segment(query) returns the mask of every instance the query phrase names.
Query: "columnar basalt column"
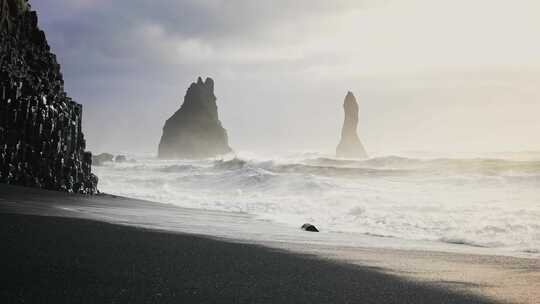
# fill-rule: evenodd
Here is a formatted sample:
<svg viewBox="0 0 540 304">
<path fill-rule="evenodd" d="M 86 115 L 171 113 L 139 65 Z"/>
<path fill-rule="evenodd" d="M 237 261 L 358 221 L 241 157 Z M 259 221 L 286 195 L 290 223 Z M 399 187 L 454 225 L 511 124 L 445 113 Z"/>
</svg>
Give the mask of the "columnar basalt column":
<svg viewBox="0 0 540 304">
<path fill-rule="evenodd" d="M 4 183 L 81 193 L 97 193 L 97 177 L 91 173 L 91 152 L 85 152 L 86 144 L 81 126 L 82 116 L 82 106 L 65 95 L 63 78 L 55 56 L 51 52 L 44 33 L 38 27 L 37 13 L 31 10 L 26 0 L 0 0 L 0 182 Z"/>
</svg>

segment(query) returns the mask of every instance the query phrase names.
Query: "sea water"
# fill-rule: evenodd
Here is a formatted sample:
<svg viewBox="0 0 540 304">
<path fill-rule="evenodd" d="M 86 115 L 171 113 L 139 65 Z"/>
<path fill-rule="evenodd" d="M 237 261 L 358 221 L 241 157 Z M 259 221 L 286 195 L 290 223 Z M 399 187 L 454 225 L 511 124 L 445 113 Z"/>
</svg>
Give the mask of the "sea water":
<svg viewBox="0 0 540 304">
<path fill-rule="evenodd" d="M 223 158 L 194 161 L 188 160 L 161 160 L 151 157 L 134 157 L 136 161 L 123 163 L 109 163 L 92 169 L 100 177 L 99 188 L 102 192 L 181 206 L 189 208 L 249 214 L 258 219 L 295 227 L 309 221 L 325 232 L 341 232 L 408 240 L 429 241 L 499 249 L 536 255 L 540 253 L 540 155 L 519 158 L 506 156 L 455 158 L 418 158 L 395 156 L 376 157 L 364 160 L 346 160 L 315 153 L 299 153 L 273 157 L 264 157 L 246 153 Z"/>
</svg>

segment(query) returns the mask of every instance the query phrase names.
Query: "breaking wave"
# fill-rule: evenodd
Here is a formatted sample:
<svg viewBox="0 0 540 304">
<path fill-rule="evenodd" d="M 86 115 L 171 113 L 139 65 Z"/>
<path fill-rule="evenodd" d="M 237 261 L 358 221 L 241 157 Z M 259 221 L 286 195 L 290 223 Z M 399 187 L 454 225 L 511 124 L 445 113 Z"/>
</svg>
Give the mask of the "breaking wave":
<svg viewBox="0 0 540 304">
<path fill-rule="evenodd" d="M 307 221 L 315 223 L 324 231 L 349 232 L 406 239 L 425 240 L 468 246 L 509 249 L 533 254 L 540 251 L 540 161 L 485 158 L 465 158 L 461 159 L 443 158 L 423 159 L 394 156 L 380 157 L 363 160 L 350 160 L 334 158 L 314 153 L 268 159 L 260 157 L 239 157 L 218 160 L 184 161 L 165 161 L 141 157 L 134 163 L 109 164 L 93 168 L 100 178 L 100 187 L 102 191 L 114 194 L 175 204 L 183 207 L 249 213 L 259 218 L 295 226 Z"/>
</svg>

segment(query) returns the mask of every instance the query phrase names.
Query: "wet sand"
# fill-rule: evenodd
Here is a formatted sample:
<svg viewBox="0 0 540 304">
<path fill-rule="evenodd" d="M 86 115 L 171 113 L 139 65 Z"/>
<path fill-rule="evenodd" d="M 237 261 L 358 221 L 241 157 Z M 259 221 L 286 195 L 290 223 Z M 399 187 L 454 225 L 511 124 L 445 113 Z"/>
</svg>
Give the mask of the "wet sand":
<svg viewBox="0 0 540 304">
<path fill-rule="evenodd" d="M 141 228 L 108 223 L 106 217 L 94 218 L 75 210 L 80 206 L 108 204 L 109 208 L 165 208 L 169 214 L 176 207 L 110 196 L 84 197 L 31 189 L 0 185 L 0 238 L 3 242 L 0 293 L 0 303 L 247 303 L 494 303 L 498 302 L 535 303 L 539 296 L 540 266 L 537 259 L 389 249 L 340 247 L 263 241 L 261 245 L 183 233 Z"/>
</svg>

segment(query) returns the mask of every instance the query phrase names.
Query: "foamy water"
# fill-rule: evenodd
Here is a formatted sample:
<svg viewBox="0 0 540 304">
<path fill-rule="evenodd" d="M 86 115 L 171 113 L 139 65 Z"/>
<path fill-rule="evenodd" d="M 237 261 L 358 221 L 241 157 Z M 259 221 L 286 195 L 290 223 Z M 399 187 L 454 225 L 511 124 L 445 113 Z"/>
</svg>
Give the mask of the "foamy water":
<svg viewBox="0 0 540 304">
<path fill-rule="evenodd" d="M 139 158 L 133 163 L 111 163 L 93 169 L 100 178 L 100 190 L 108 193 L 166 203 L 189 208 L 249 213 L 260 219 L 297 227 L 305 222 L 313 223 L 325 231 L 358 233 L 412 240 L 426 240 L 447 243 L 454 243 L 536 254 L 540 252 L 540 160 L 522 160 L 473 158 L 463 159 L 440 158 L 436 159 L 417 159 L 392 156 L 374 158 L 362 161 L 336 159 L 312 153 L 274 158 L 266 158 L 242 155 L 222 160 L 184 161 L 164 161 L 151 158 Z"/>
</svg>

